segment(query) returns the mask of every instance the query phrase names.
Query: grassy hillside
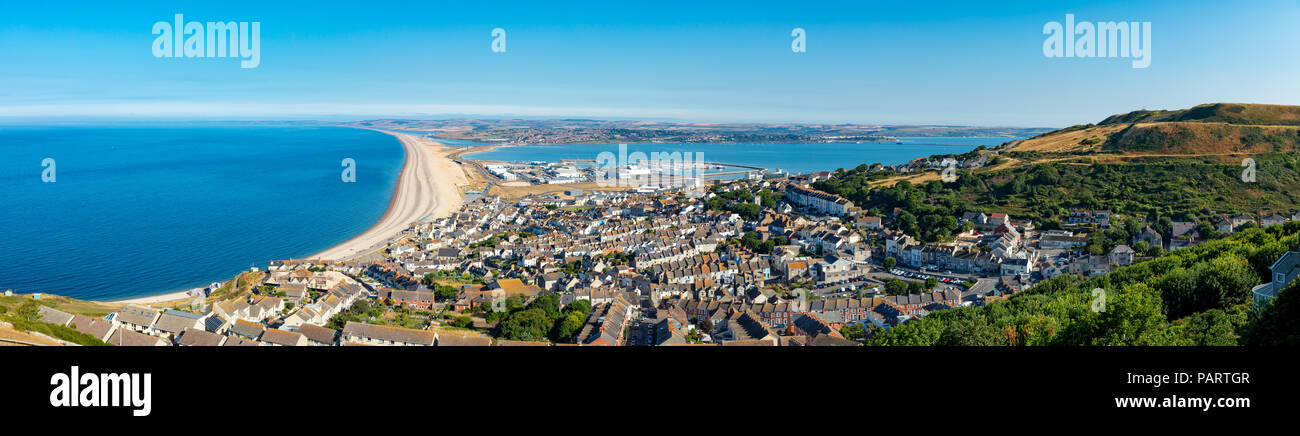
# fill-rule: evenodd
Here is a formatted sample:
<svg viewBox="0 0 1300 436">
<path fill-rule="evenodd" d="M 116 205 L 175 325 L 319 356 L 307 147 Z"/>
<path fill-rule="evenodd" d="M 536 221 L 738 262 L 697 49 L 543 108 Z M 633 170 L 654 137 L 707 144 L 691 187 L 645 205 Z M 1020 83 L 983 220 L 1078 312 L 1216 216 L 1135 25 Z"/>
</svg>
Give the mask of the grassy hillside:
<svg viewBox="0 0 1300 436">
<path fill-rule="evenodd" d="M 1142 110 L 1110 116 L 1098 124 L 1101 125 L 1144 123 L 1177 122 L 1222 123 L 1244 125 L 1279 125 L 1300 126 L 1300 106 L 1232 103 L 1214 103 L 1199 105 L 1189 109 L 1175 110 Z"/>
<path fill-rule="evenodd" d="M 1171 111 L 1137 111 L 1111 116 L 1097 124 L 1078 125 L 1037 136 L 1011 145 L 1007 151 L 1070 154 L 1158 155 L 1212 155 L 1293 152 L 1300 150 L 1300 106 L 1291 106 L 1218 103 Z"/>
<path fill-rule="evenodd" d="M 0 304 L 0 321 L 10 324 L 11 328 L 6 327 L 4 332 L 0 332 L 6 337 L 12 337 L 16 339 L 25 340 L 24 336 L 31 336 L 31 333 L 39 333 L 46 336 L 86 346 L 102 346 L 107 344 L 95 337 L 78 331 L 70 326 L 63 326 L 41 321 L 39 310 L 39 306 L 46 306 L 60 308 L 60 305 L 52 301 L 28 300 L 7 300 Z M 46 343 L 49 341 L 31 341 L 27 342 Z"/>
<path fill-rule="evenodd" d="M 1118 153 L 1181 155 L 1203 155 L 1252 154 L 1278 152 L 1294 152 L 1300 149 L 1300 127 L 1290 126 L 1265 126 L 1177 122 L 1148 124 L 1134 124 L 1106 136 L 1106 140 L 1098 148 L 1103 152 Z"/>
<path fill-rule="evenodd" d="M 268 273 L 264 271 L 246 271 L 239 274 L 233 279 L 226 282 L 217 289 L 211 292 L 208 297 L 208 301 L 213 302 L 219 302 L 244 297 L 250 294 L 253 287 L 261 283 L 265 278 Z"/>
</svg>

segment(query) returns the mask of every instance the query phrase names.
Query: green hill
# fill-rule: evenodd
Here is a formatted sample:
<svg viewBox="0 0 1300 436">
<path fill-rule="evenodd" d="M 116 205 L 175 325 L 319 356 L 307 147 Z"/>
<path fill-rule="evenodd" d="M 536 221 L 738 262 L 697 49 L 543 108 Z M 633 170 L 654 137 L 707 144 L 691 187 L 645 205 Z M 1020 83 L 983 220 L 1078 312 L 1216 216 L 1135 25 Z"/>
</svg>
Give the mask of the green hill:
<svg viewBox="0 0 1300 436">
<path fill-rule="evenodd" d="M 1199 105 L 1189 109 L 1175 110 L 1142 110 L 1110 116 L 1097 125 L 1144 123 L 1179 122 L 1222 123 L 1244 125 L 1267 126 L 1275 125 L 1300 126 L 1300 106 L 1233 103 L 1215 103 Z"/>
</svg>

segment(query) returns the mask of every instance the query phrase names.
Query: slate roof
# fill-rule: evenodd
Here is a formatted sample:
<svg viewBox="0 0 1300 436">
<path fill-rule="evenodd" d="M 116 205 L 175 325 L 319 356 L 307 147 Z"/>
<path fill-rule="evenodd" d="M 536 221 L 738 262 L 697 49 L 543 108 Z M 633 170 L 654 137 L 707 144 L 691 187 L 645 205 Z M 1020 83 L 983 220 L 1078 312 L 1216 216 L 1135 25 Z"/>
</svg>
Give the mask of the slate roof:
<svg viewBox="0 0 1300 436">
<path fill-rule="evenodd" d="M 112 323 L 101 319 L 93 318 L 81 315 L 74 315 L 70 325 L 78 331 L 84 333 L 94 336 L 97 338 L 104 339 L 114 327 Z"/>
<path fill-rule="evenodd" d="M 261 341 L 263 342 L 286 346 L 294 346 L 299 345 L 299 341 L 305 337 L 302 334 L 273 328 L 267 330 L 262 334 Z"/>
<path fill-rule="evenodd" d="M 436 346 L 490 346 L 493 340 L 489 337 L 477 336 L 442 335 L 441 335 L 438 335 Z"/>
<path fill-rule="evenodd" d="M 387 326 L 374 325 L 358 322 L 349 321 L 345 326 L 342 333 L 343 337 L 352 336 L 357 336 L 374 339 L 428 345 L 434 345 L 436 341 L 436 334 L 430 331 L 409 329 Z"/>
<path fill-rule="evenodd" d="M 183 331 L 177 344 L 183 346 L 220 346 L 226 338 L 224 336 L 202 330 L 199 330 L 191 327 Z"/>
<path fill-rule="evenodd" d="M 65 326 L 75 317 L 71 314 L 51 308 L 47 306 L 42 305 L 38 307 L 38 312 L 41 321 L 58 325 Z"/>
<path fill-rule="evenodd" d="M 261 336 L 263 329 L 262 325 L 246 321 L 241 319 L 236 321 L 230 330 L 235 333 L 255 340 Z"/>
<path fill-rule="evenodd" d="M 1300 265 L 1300 251 L 1288 251 L 1281 256 L 1270 268 L 1270 270 L 1276 273 L 1283 273 L 1288 272 Z"/>
<path fill-rule="evenodd" d="M 151 326 L 158 314 L 157 310 L 149 308 L 137 306 L 127 305 L 122 308 L 116 315 L 115 320 L 121 322 L 144 326 Z"/>
<path fill-rule="evenodd" d="M 311 324 L 303 324 L 298 328 L 298 332 L 312 341 L 328 344 L 338 344 L 339 331 L 337 330 Z"/>
<path fill-rule="evenodd" d="M 226 335 L 227 341 L 221 346 L 256 346 L 260 345 L 259 341 L 247 339 L 232 335 Z"/>
<path fill-rule="evenodd" d="M 176 310 L 169 310 L 162 313 L 154 325 L 154 329 L 169 333 L 178 334 L 186 329 L 194 326 L 204 318 L 202 315 Z"/>
<path fill-rule="evenodd" d="M 112 345 L 123 346 L 158 346 L 160 339 L 156 337 L 136 332 L 131 330 L 119 328 L 115 330 L 107 342 Z"/>
</svg>

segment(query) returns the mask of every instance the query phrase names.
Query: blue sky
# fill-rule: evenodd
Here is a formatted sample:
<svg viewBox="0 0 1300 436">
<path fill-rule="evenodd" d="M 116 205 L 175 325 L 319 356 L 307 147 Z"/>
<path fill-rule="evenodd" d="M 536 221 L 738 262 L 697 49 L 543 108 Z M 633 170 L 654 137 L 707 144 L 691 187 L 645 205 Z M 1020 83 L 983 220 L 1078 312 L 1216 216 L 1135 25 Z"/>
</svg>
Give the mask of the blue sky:
<svg viewBox="0 0 1300 436">
<path fill-rule="evenodd" d="M 719 121 L 1066 126 L 1136 109 L 1178 108 L 1218 101 L 1300 104 L 1300 31 L 1300 0 L 1267 1 L 1035 2 L 715 2 L 512 2 L 177 2 L 85 3 L 3 2 L 0 9 L 0 118 L 273 119 L 358 119 L 385 116 L 558 116 Z M 195 21 L 261 21 L 261 64 L 255 69 L 241 69 L 236 59 L 162 59 L 152 56 L 152 25 L 180 13 Z M 1081 21 L 1151 21 L 1152 66 L 1134 70 L 1127 59 L 1062 59 L 1042 55 L 1045 22 L 1063 22 L 1068 12 Z M 807 53 L 792 53 L 790 31 L 797 26 L 807 31 Z M 489 50 L 495 26 L 507 30 L 505 54 Z"/>
</svg>

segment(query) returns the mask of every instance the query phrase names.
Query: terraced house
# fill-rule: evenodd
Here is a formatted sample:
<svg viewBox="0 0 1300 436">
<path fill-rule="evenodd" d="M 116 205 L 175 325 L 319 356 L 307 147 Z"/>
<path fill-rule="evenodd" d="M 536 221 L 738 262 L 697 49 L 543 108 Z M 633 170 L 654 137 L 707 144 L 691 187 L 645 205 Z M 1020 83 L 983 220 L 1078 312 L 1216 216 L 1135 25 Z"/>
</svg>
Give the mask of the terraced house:
<svg viewBox="0 0 1300 436">
<path fill-rule="evenodd" d="M 816 212 L 838 216 L 847 215 L 853 206 L 852 202 L 842 197 L 796 184 L 791 183 L 786 185 L 785 196 L 790 202 L 796 205 Z"/>
<path fill-rule="evenodd" d="M 349 321 L 344 327 L 341 334 L 341 342 L 345 345 L 411 346 L 433 346 L 437 341 L 437 334 L 430 331 L 409 329 L 390 326 L 385 326 Z"/>
<path fill-rule="evenodd" d="M 633 308 L 623 295 L 618 295 L 609 303 L 603 304 L 593 310 L 588 322 L 577 336 L 577 343 L 581 345 L 602 346 L 621 346 L 625 344 L 629 318 L 633 317 Z"/>
</svg>

